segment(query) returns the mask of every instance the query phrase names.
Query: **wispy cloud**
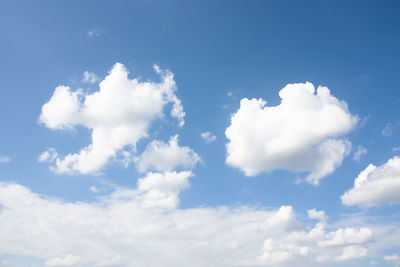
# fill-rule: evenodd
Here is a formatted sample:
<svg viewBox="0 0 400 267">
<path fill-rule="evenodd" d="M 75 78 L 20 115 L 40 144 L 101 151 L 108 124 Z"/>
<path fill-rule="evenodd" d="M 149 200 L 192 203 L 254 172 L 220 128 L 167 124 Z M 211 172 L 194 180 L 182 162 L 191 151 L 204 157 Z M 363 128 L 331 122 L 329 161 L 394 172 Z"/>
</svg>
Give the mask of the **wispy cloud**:
<svg viewBox="0 0 400 267">
<path fill-rule="evenodd" d="M 202 139 L 207 143 L 210 143 L 216 140 L 216 136 L 211 134 L 211 133 L 207 131 L 208 132 L 204 132 L 199 135 L 203 138 Z"/>
</svg>

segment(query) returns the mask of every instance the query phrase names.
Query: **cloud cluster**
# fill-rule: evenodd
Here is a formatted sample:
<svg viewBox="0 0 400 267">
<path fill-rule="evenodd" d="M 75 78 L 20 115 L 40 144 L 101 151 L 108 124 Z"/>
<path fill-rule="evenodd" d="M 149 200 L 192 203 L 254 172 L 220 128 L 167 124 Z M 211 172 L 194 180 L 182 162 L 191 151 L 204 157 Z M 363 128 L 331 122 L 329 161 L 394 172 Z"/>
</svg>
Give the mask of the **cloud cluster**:
<svg viewBox="0 0 400 267">
<path fill-rule="evenodd" d="M 269 171 L 277 169 L 284 169 L 296 172 L 310 172 L 306 179 L 309 183 L 318 184 L 319 180 L 334 171 L 336 167 L 340 166 L 344 157 L 348 154 L 351 146 L 350 142 L 343 138 L 357 123 L 358 118 L 350 113 L 346 103 L 335 98 L 327 87 L 318 87 L 316 93 L 313 84 L 308 83 L 289 84 L 279 92 L 281 103 L 277 106 L 266 106 L 267 102 L 260 99 L 250 99 L 245 98 L 240 101 L 240 108 L 231 116 L 231 125 L 227 128 L 225 133 L 229 141 L 226 146 L 227 150 L 226 163 L 243 171 L 246 176 L 253 176 L 265 171 Z"/>
<path fill-rule="evenodd" d="M 58 130 L 71 129 L 79 125 L 87 128 L 91 131 L 92 143 L 77 153 L 69 154 L 63 158 L 52 152 L 56 157 L 51 169 L 57 173 L 64 173 L 71 174 L 75 173 L 90 174 L 97 173 L 106 165 L 110 158 L 116 157 L 118 153 L 124 154 L 127 158 L 132 157 L 137 142 L 141 139 L 148 136 L 148 130 L 151 122 L 164 116 L 164 108 L 171 102 L 171 116 L 179 121 L 181 127 L 184 123 L 184 112 L 180 101 L 175 94 L 176 86 L 173 75 L 169 70 L 161 70 L 158 66 L 154 66 L 155 71 L 162 77 L 159 83 L 150 81 L 142 82 L 137 79 L 129 79 L 127 70 L 122 64 L 118 63 L 113 66 L 108 76 L 99 83 L 99 91 L 92 93 L 85 93 L 81 90 L 72 91 L 68 86 L 58 86 L 50 100 L 43 106 L 39 122 L 49 128 Z"/>
<path fill-rule="evenodd" d="M 356 206 L 367 207 L 378 206 L 384 204 L 400 204 L 400 196 L 398 192 L 400 191 L 400 157 L 395 156 L 380 166 L 376 166 L 371 164 L 359 174 L 359 176 L 355 179 L 353 188 L 343 194 L 341 197 L 343 204 L 350 206 L 358 205 Z"/>
<path fill-rule="evenodd" d="M 181 183 L 168 183 L 168 176 L 161 179 L 153 177 L 138 182 L 138 189 L 116 188 L 114 192 L 94 202 L 68 202 L 35 194 L 27 188 L 17 184 L 0 183 L 0 229 L 4 229 L 0 238 L 0 254 L 13 254 L 37 257 L 44 260 L 47 266 L 147 266 L 210 266 L 227 267 L 244 265 L 283 266 L 293 266 L 294 261 L 298 266 L 327 266 L 336 262 L 366 257 L 368 250 L 367 246 L 372 240 L 373 231 L 367 227 L 356 227 L 334 228 L 326 222 L 327 218 L 323 211 L 309 210 L 310 219 L 319 221 L 309 230 L 309 222 L 299 221 L 291 206 L 283 206 L 278 209 L 270 210 L 246 206 L 230 207 L 176 209 L 168 207 L 146 205 L 149 190 L 167 189 L 173 191 L 188 185 L 182 174 Z"/>
</svg>

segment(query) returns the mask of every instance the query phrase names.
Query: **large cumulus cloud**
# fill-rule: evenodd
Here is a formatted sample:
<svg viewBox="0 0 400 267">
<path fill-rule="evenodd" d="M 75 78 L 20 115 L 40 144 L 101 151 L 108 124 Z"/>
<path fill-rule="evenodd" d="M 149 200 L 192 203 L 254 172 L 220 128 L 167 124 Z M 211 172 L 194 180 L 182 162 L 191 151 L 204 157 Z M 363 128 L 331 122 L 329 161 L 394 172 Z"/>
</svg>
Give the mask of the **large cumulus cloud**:
<svg viewBox="0 0 400 267">
<path fill-rule="evenodd" d="M 314 85 L 308 83 L 289 84 L 279 92 L 281 103 L 277 106 L 266 106 L 266 101 L 259 99 L 249 99 L 245 98 L 240 101 L 240 108 L 231 116 L 231 125 L 227 128 L 225 133 L 229 141 L 226 146 L 227 150 L 226 163 L 242 170 L 246 176 L 252 176 L 267 171 L 278 169 L 284 169 L 296 172 L 308 172 L 307 181 L 313 184 L 318 184 L 320 179 L 330 174 L 341 164 L 343 159 L 349 152 L 351 144 L 344 136 L 356 125 L 358 118 L 350 113 L 346 103 L 335 98 L 327 87 L 319 87 L 315 90 Z"/>
<path fill-rule="evenodd" d="M 78 152 L 69 154 L 62 158 L 55 154 L 54 163 L 51 169 L 58 173 L 64 173 L 71 174 L 76 172 L 85 174 L 96 173 L 113 157 L 120 153 L 129 158 L 135 149 L 136 142 L 147 136 L 150 123 L 157 118 L 164 117 L 164 108 L 168 103 L 172 103 L 171 116 L 179 121 L 181 127 L 184 123 L 184 112 L 180 101 L 175 94 L 176 86 L 173 75 L 169 70 L 161 70 L 158 66 L 154 67 L 156 72 L 161 76 L 161 82 L 140 81 L 136 79 L 129 79 L 127 70 L 122 64 L 118 63 L 113 66 L 108 76 L 99 83 L 99 90 L 93 93 L 86 93 L 82 90 L 72 91 L 70 87 L 58 86 L 50 100 L 43 105 L 39 122 L 52 129 L 71 129 L 78 125 L 85 127 L 91 130 L 92 143 Z"/>
</svg>

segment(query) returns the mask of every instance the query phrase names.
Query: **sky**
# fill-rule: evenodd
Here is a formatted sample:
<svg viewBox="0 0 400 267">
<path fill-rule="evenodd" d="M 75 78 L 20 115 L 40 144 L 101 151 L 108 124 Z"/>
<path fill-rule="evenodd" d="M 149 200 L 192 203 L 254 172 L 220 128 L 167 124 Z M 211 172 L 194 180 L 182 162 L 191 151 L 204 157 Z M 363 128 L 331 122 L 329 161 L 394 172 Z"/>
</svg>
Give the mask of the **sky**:
<svg viewBox="0 0 400 267">
<path fill-rule="evenodd" d="M 221 1 L 104 1 L 36 1 L 6 0 L 0 2 L 0 169 L 0 267 L 32 266 L 109 267 L 248 266 L 400 266 L 400 122 L 399 118 L 400 96 L 398 80 L 400 73 L 400 4 L 396 1 L 289 1 L 283 0 Z"/>
</svg>

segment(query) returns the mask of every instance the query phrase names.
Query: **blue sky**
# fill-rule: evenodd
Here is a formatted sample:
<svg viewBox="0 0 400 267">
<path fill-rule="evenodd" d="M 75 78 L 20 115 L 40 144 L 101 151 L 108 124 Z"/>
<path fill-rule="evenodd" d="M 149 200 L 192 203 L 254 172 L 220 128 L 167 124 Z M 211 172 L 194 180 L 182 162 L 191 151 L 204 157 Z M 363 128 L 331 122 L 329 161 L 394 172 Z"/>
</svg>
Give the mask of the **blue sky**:
<svg viewBox="0 0 400 267">
<path fill-rule="evenodd" d="M 161 266 L 289 266 L 295 262 L 303 266 L 395 266 L 400 263 L 400 202 L 399 113 L 400 95 L 398 91 L 400 31 L 399 3 L 392 1 L 148 1 L 1 1 L 0 6 L 0 121 L 3 126 L 0 137 L 0 233 L 0 266 Z M 200 135 L 208 132 L 209 141 Z"/>
</svg>

